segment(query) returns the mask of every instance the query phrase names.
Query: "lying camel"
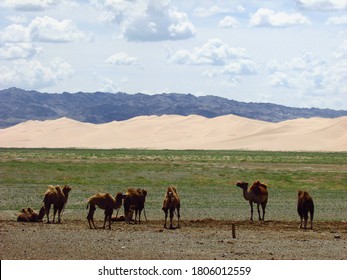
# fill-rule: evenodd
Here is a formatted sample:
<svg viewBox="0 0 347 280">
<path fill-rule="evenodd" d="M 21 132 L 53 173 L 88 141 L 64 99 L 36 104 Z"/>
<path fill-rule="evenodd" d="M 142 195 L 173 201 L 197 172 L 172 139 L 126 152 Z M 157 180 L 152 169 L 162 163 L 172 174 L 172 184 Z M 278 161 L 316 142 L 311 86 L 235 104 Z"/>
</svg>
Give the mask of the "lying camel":
<svg viewBox="0 0 347 280">
<path fill-rule="evenodd" d="M 89 205 L 90 205 L 89 211 L 87 217 L 88 222 L 91 230 L 93 224 L 94 229 L 98 229 L 97 228 L 94 223 L 94 213 L 96 209 L 96 205 L 97 206 L 101 209 L 105 209 L 105 216 L 104 220 L 103 229 L 105 229 L 106 222 L 108 219 L 109 223 L 109 229 L 111 229 L 111 219 L 113 212 L 114 209 L 119 209 L 122 205 L 122 201 L 124 197 L 122 193 L 117 193 L 115 199 L 111 194 L 107 193 L 97 193 L 89 198 L 87 205 L 87 210 Z"/>
<path fill-rule="evenodd" d="M 124 200 L 124 215 L 126 219 L 127 222 L 130 223 L 132 216 L 132 210 L 136 211 L 135 212 L 135 223 L 137 222 L 137 218 L 139 223 L 141 223 L 141 213 L 143 209 L 144 211 L 144 216 L 147 223 L 147 219 L 144 208 L 145 200 L 147 195 L 147 191 L 144 189 L 139 189 L 141 188 L 135 189 L 137 190 L 130 188 L 132 189 L 128 189 L 125 195 Z"/>
<path fill-rule="evenodd" d="M 243 191 L 243 195 L 246 200 L 248 200 L 251 208 L 251 216 L 250 220 L 253 221 L 253 203 L 257 203 L 257 207 L 259 219 L 264 221 L 265 211 L 266 206 L 268 199 L 267 185 L 263 184 L 258 181 L 254 182 L 251 187 L 248 188 L 248 183 L 243 181 L 241 181 L 236 183 L 236 186 L 240 187 Z M 263 213 L 262 217 L 261 219 L 259 205 L 261 205 Z"/>
<path fill-rule="evenodd" d="M 39 211 L 39 213 L 35 212 L 31 207 L 29 207 L 26 209 L 22 208 L 21 213 L 18 214 L 17 219 L 18 222 L 42 222 L 42 220 L 45 214 L 45 208 L 46 207 L 42 206 Z"/>
<path fill-rule="evenodd" d="M 177 224 L 178 229 L 180 227 L 179 223 L 180 219 L 180 199 L 177 191 L 175 187 L 171 186 L 167 188 L 167 190 L 163 203 L 162 210 L 164 211 L 165 215 L 165 219 L 164 228 L 166 228 L 167 219 L 168 213 L 169 210 L 170 212 L 170 229 L 173 229 L 172 222 L 174 215 L 175 208 L 177 210 L 178 226 Z"/>
<path fill-rule="evenodd" d="M 310 214 L 310 228 L 313 229 L 313 227 L 314 205 L 313 200 L 309 194 L 305 191 L 299 190 L 298 193 L 298 197 L 297 210 L 300 217 L 300 228 L 302 228 L 302 223 L 304 218 L 304 229 L 308 228 L 307 227 L 308 215 L 309 212 Z"/>
<path fill-rule="evenodd" d="M 53 203 L 54 214 L 53 212 L 53 224 L 55 221 L 55 216 L 58 210 L 58 223 L 61 223 L 61 217 L 68 199 L 69 193 L 72 189 L 70 187 L 66 185 L 62 188 L 59 186 L 55 186 L 49 185 L 48 189 L 44 195 L 44 199 L 43 200 L 45 208 L 47 219 L 47 223 L 50 223 L 49 216 L 50 208 Z"/>
</svg>

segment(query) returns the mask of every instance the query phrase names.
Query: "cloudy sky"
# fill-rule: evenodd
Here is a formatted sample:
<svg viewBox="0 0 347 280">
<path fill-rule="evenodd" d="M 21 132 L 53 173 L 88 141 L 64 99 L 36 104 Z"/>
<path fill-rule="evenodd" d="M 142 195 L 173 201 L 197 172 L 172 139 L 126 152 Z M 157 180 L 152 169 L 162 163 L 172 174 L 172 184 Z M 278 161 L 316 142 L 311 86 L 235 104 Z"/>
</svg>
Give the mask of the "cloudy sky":
<svg viewBox="0 0 347 280">
<path fill-rule="evenodd" d="M 347 109 L 347 0 L 298 0 L 248 1 L 228 0 L 222 1 L 202 0 L 198 1 L 190 0 L 47 0 L 0 0 L 0 88 L 17 87 L 48 92 L 90 92 L 99 91 L 155 94 L 164 92 L 191 93 L 195 95 L 215 95 L 247 102 L 270 102 L 290 106 Z"/>
</svg>

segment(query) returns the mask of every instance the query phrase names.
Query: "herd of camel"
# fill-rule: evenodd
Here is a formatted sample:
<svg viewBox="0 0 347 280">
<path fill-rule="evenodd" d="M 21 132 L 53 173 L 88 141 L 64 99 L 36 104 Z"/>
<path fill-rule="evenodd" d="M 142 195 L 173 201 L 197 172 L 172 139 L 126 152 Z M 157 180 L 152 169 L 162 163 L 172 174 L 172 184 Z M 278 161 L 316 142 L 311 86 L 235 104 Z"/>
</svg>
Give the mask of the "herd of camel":
<svg viewBox="0 0 347 280">
<path fill-rule="evenodd" d="M 129 224 L 133 219 L 134 212 L 135 214 L 134 223 L 141 223 L 141 213 L 143 209 L 146 222 L 147 220 L 144 207 L 147 194 L 147 190 L 138 188 L 140 189 L 128 189 L 125 194 L 118 192 L 115 197 L 108 193 L 98 193 L 92 196 L 88 199 L 87 206 L 89 210 L 87 217 L 90 229 L 97 229 L 94 222 L 94 213 L 97 207 L 104 210 L 105 215 L 103 227 L 104 229 L 108 220 L 108 228 L 111 229 L 111 221 L 125 221 Z M 17 218 L 17 221 L 26 222 L 41 222 L 46 214 L 47 219 L 47 223 L 50 223 L 49 214 L 51 206 L 53 205 L 53 224 L 55 221 L 55 217 L 58 212 L 58 223 L 61 223 L 61 216 L 68 199 L 71 188 L 66 185 L 62 187 L 58 186 L 49 186 L 44 195 L 43 205 L 37 214 L 32 208 L 22 209 Z M 241 181 L 235 184 L 243 190 L 243 197 L 249 202 L 251 210 L 251 215 L 250 220 L 253 220 L 253 203 L 257 203 L 258 219 L 264 221 L 266 207 L 268 199 L 268 195 L 267 186 L 259 181 L 255 181 L 250 187 L 247 182 Z M 164 228 L 167 228 L 167 221 L 168 213 L 170 213 L 170 229 L 173 229 L 173 222 L 174 212 L 177 216 L 177 227 L 180 227 L 179 223 L 180 219 L 180 199 L 177 190 L 173 185 L 167 188 L 163 202 L 162 209 L 165 214 Z M 297 210 L 300 217 L 300 228 L 307 229 L 308 216 L 310 216 L 310 228 L 312 229 L 313 218 L 314 214 L 314 205 L 313 200 L 307 191 L 298 190 L 298 195 Z M 118 212 L 122 205 L 124 206 L 124 216 L 118 217 Z M 114 210 L 118 210 L 116 217 L 112 217 Z M 262 208 L 262 217 L 260 213 L 260 205 Z"/>
</svg>

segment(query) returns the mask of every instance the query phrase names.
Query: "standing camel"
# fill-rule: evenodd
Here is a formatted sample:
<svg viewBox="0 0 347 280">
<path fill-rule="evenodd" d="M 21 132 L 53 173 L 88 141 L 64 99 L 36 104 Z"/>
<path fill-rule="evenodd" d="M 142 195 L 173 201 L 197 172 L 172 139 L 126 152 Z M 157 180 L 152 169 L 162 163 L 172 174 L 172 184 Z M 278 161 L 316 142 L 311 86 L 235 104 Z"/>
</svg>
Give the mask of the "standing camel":
<svg viewBox="0 0 347 280">
<path fill-rule="evenodd" d="M 304 229 L 308 228 L 307 227 L 308 215 L 309 212 L 310 214 L 310 228 L 313 229 L 313 223 L 314 209 L 314 205 L 313 200 L 309 194 L 305 191 L 299 190 L 298 193 L 298 197 L 297 210 L 300 217 L 300 228 L 302 228 L 302 223 L 304 218 Z"/>
<path fill-rule="evenodd" d="M 141 213 L 143 209 L 146 222 L 147 222 L 147 219 L 144 206 L 146 197 L 148 192 L 144 189 L 140 189 L 140 188 L 136 189 L 136 190 L 132 188 L 129 189 L 128 189 L 124 197 L 124 212 L 125 220 L 130 224 L 133 214 L 132 214 L 134 209 L 135 213 L 135 223 L 137 223 L 137 218 L 139 223 L 141 223 Z"/>
<path fill-rule="evenodd" d="M 248 188 L 248 183 L 243 181 L 239 182 L 237 182 L 236 186 L 240 187 L 243 191 L 243 196 L 247 201 L 248 199 L 251 209 L 251 216 L 250 220 L 253 221 L 253 203 L 257 203 L 257 207 L 259 219 L 264 221 L 265 211 L 266 206 L 268 198 L 267 185 L 263 184 L 258 181 L 254 182 L 251 187 Z M 259 206 L 261 204 L 263 213 L 262 218 L 261 218 Z"/>
<path fill-rule="evenodd" d="M 166 228 L 167 219 L 168 213 L 169 210 L 170 212 L 170 229 L 173 229 L 172 223 L 175 209 L 177 210 L 178 226 L 177 224 L 178 229 L 180 227 L 179 223 L 180 219 L 180 200 L 179 196 L 175 187 L 171 186 L 172 187 L 168 187 L 163 203 L 162 210 L 164 211 L 165 215 L 165 219 L 164 228 Z"/>
<path fill-rule="evenodd" d="M 56 187 L 49 185 L 48 189 L 44 195 L 44 199 L 43 200 L 46 214 L 47 218 L 47 223 L 50 223 L 49 216 L 50 208 L 53 203 L 54 214 L 53 212 L 53 224 L 55 221 L 55 216 L 58 210 L 58 223 L 61 223 L 61 216 L 65 207 L 65 205 L 68 199 L 69 193 L 72 189 L 70 187 L 66 185 L 62 188 L 59 186 L 54 186 Z"/>
<path fill-rule="evenodd" d="M 103 229 L 105 229 L 105 226 L 107 219 L 109 223 L 109 229 L 111 229 L 111 219 L 113 212 L 114 209 L 119 209 L 122 205 L 122 201 L 124 197 L 124 196 L 121 192 L 117 193 L 115 199 L 111 194 L 107 193 L 103 194 L 102 193 L 98 193 L 89 198 L 87 205 L 87 210 L 89 205 L 90 205 L 89 211 L 87 217 L 88 222 L 91 230 L 93 224 L 94 230 L 98 228 L 95 226 L 93 217 L 97 205 L 100 209 L 104 209 L 105 216 L 104 220 Z"/>
</svg>

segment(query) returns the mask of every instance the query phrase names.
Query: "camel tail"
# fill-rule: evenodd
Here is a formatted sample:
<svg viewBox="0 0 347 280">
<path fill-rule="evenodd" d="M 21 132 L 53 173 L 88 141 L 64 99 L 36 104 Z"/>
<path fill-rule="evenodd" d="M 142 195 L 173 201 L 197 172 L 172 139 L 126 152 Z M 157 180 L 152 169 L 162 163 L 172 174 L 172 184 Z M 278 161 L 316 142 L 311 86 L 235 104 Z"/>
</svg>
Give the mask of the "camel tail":
<svg viewBox="0 0 347 280">
<path fill-rule="evenodd" d="M 89 204 L 90 204 L 88 201 L 86 208 L 87 210 L 89 208 Z"/>
</svg>

